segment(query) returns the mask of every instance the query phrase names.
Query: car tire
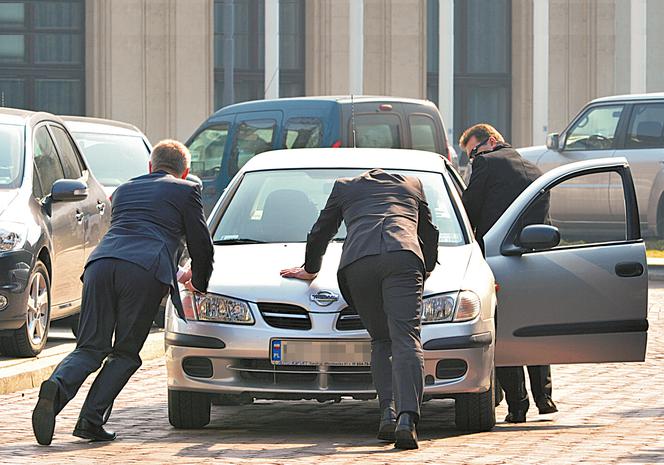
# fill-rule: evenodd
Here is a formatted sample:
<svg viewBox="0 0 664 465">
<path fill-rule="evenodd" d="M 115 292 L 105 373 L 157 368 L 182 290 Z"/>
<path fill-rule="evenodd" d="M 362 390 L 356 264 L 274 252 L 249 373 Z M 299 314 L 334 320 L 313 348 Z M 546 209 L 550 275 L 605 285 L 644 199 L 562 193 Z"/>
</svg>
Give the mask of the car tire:
<svg viewBox="0 0 664 465">
<path fill-rule="evenodd" d="M 50 283 L 47 269 L 41 261 L 37 260 L 28 280 L 26 307 L 26 321 L 20 328 L 0 337 L 0 352 L 8 356 L 25 357 L 34 357 L 42 351 L 46 344 L 50 323 L 50 308 L 51 304 Z"/>
<path fill-rule="evenodd" d="M 664 239 L 664 194 L 660 199 L 658 204 L 656 222 L 657 220 L 656 226 L 657 230 L 656 235 L 658 239 Z"/>
<path fill-rule="evenodd" d="M 457 428 L 464 431 L 473 432 L 481 432 L 490 431 L 496 425 L 495 404 L 495 391 L 493 385 L 485 392 L 462 394 L 456 396 L 455 405 L 455 423 Z"/>
<path fill-rule="evenodd" d="M 211 400 L 209 394 L 197 392 L 168 390 L 168 406 L 169 422 L 173 427 L 181 429 L 192 429 L 201 428 L 209 424 L 210 420 Z"/>
</svg>

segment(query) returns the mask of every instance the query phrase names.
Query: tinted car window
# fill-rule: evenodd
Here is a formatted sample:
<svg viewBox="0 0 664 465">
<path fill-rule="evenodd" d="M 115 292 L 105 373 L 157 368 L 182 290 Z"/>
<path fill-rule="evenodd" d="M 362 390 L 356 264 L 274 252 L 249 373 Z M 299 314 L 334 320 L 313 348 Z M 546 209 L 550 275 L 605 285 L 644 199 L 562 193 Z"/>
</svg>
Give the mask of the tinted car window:
<svg viewBox="0 0 664 465">
<path fill-rule="evenodd" d="M 596 107 L 589 110 L 576 122 L 567 135 L 565 146 L 565 150 L 602 150 L 612 148 L 616 134 L 616 129 L 622 113 L 623 105 L 611 105 L 607 106 Z"/>
<path fill-rule="evenodd" d="M 400 122 L 399 117 L 395 115 L 379 114 L 366 114 L 355 116 L 355 145 L 358 147 L 399 148 L 401 147 L 400 127 Z M 352 135 L 353 123 L 351 120 L 351 133 Z"/>
<path fill-rule="evenodd" d="M 42 191 L 47 194 L 51 192 L 51 187 L 56 180 L 64 178 L 64 172 L 53 142 L 45 126 L 41 126 L 35 130 L 34 141 L 34 161 L 37 168 L 41 183 Z"/>
<path fill-rule="evenodd" d="M 214 240 L 252 239 L 267 242 L 305 242 L 309 231 L 326 203 L 335 181 L 337 178 L 355 176 L 366 170 L 354 169 L 294 169 L 288 170 L 253 172 L 246 174 L 224 213 L 214 233 Z M 402 174 L 415 176 L 421 179 L 434 222 L 440 229 L 440 245 L 460 245 L 465 243 L 462 227 L 446 188 L 444 179 L 440 174 L 425 172 L 398 171 Z M 344 240 L 346 233 L 343 223 L 336 236 L 336 240 Z"/>
<path fill-rule="evenodd" d="M 202 179 L 209 179 L 217 176 L 220 169 L 228 134 L 229 126 L 226 122 L 205 129 L 196 135 L 188 147 L 191 154 L 191 172 Z"/>
<path fill-rule="evenodd" d="M 626 148 L 664 148 L 664 103 L 635 104 L 634 106 L 626 140 Z"/>
<path fill-rule="evenodd" d="M 284 137 L 282 147 L 290 149 L 293 148 L 303 148 L 320 147 L 322 141 L 323 125 L 321 120 L 317 118 L 293 118 L 288 120 L 285 126 Z"/>
<path fill-rule="evenodd" d="M 234 176 L 245 163 L 255 155 L 272 149 L 276 125 L 276 121 L 272 119 L 260 119 L 243 121 L 238 125 L 236 135 L 233 142 L 229 171 L 229 177 Z"/>
<path fill-rule="evenodd" d="M 80 163 L 75 149 L 68 135 L 61 127 L 51 125 L 51 130 L 59 150 L 59 155 L 63 166 L 65 177 L 69 179 L 76 179 L 82 176 Z"/>
<path fill-rule="evenodd" d="M 21 126 L 1 124 L 0 127 L 0 188 L 14 188 L 20 186 L 20 181 L 24 159 L 23 152 L 24 128 Z"/>
<path fill-rule="evenodd" d="M 434 121 L 429 117 L 422 115 L 411 115 L 409 119 L 413 149 L 434 152 L 439 152 L 436 145 L 436 130 Z"/>
<path fill-rule="evenodd" d="M 147 173 L 150 151 L 140 136 L 90 133 L 72 133 L 87 160 L 91 170 L 102 185 L 116 187 L 130 179 Z"/>
</svg>

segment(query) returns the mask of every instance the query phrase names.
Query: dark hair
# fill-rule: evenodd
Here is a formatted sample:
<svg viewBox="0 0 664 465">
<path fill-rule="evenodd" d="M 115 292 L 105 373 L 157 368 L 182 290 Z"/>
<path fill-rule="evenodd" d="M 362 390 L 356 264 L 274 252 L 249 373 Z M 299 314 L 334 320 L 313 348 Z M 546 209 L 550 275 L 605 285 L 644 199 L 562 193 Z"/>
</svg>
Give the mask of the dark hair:
<svg viewBox="0 0 664 465">
<path fill-rule="evenodd" d="M 460 147 L 465 150 L 469 140 L 474 136 L 479 141 L 485 140 L 492 136 L 499 142 L 504 142 L 503 136 L 491 125 L 485 123 L 481 123 L 472 126 L 464 131 L 459 140 Z"/>
</svg>

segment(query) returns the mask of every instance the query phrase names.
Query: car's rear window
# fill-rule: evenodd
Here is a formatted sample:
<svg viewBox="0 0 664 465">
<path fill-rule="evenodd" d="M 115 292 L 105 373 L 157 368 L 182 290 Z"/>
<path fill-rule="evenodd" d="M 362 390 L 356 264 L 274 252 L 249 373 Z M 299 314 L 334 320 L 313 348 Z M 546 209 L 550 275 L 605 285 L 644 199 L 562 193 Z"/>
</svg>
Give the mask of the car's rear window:
<svg viewBox="0 0 664 465">
<path fill-rule="evenodd" d="M 289 169 L 246 173 L 224 212 L 213 234 L 215 241 L 234 240 L 244 240 L 274 243 L 306 241 L 307 235 L 326 203 L 336 178 L 357 176 L 366 170 L 354 169 Z M 422 182 L 434 222 L 440 230 L 440 244 L 452 246 L 465 244 L 463 229 L 442 175 L 438 173 L 402 170 L 392 172 L 419 177 Z M 346 233 L 343 223 L 335 239 L 344 240 Z"/>
<path fill-rule="evenodd" d="M 0 124 L 0 188 L 6 189 L 9 188 L 16 188 L 20 186 L 24 161 L 24 127 L 15 125 L 4 124 Z"/>
<path fill-rule="evenodd" d="M 74 132 L 72 133 L 86 160 L 92 172 L 102 185 L 112 187 L 118 186 L 132 178 L 143 175 L 147 173 L 150 153 L 148 148 L 141 137 L 137 136 L 91 133 Z"/>
</svg>

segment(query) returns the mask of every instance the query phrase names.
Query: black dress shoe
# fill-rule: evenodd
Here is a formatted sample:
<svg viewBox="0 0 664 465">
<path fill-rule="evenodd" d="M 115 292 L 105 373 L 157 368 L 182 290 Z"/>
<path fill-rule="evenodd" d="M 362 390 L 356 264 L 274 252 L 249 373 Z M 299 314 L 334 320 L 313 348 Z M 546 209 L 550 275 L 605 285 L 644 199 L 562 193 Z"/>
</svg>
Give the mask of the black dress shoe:
<svg viewBox="0 0 664 465">
<path fill-rule="evenodd" d="M 526 422 L 526 411 L 518 410 L 520 411 L 508 412 L 508 413 L 505 419 L 505 422 L 512 423 L 521 423 Z"/>
<path fill-rule="evenodd" d="M 391 442 L 395 442 L 395 429 L 397 422 L 397 418 L 396 413 L 392 407 L 388 407 L 383 410 L 380 421 L 379 426 L 377 437 L 378 439 Z"/>
<path fill-rule="evenodd" d="M 418 449 L 418 442 L 416 430 L 416 415 L 411 412 L 401 412 L 398 418 L 395 430 L 395 448 L 400 449 Z"/>
<path fill-rule="evenodd" d="M 79 419 L 72 434 L 77 437 L 94 441 L 113 441 L 116 437 L 116 433 L 110 431 L 106 431 L 101 425 L 95 425 L 83 418 L 79 418 Z"/>
<path fill-rule="evenodd" d="M 540 415 L 556 413 L 558 410 L 554 402 L 550 397 L 546 396 L 536 400 L 536 404 Z"/>
<path fill-rule="evenodd" d="M 38 443 L 42 445 L 50 445 L 53 437 L 56 417 L 54 403 L 58 390 L 57 383 L 46 379 L 41 385 L 39 394 L 39 398 L 32 415 L 32 424 L 35 437 Z"/>
</svg>

